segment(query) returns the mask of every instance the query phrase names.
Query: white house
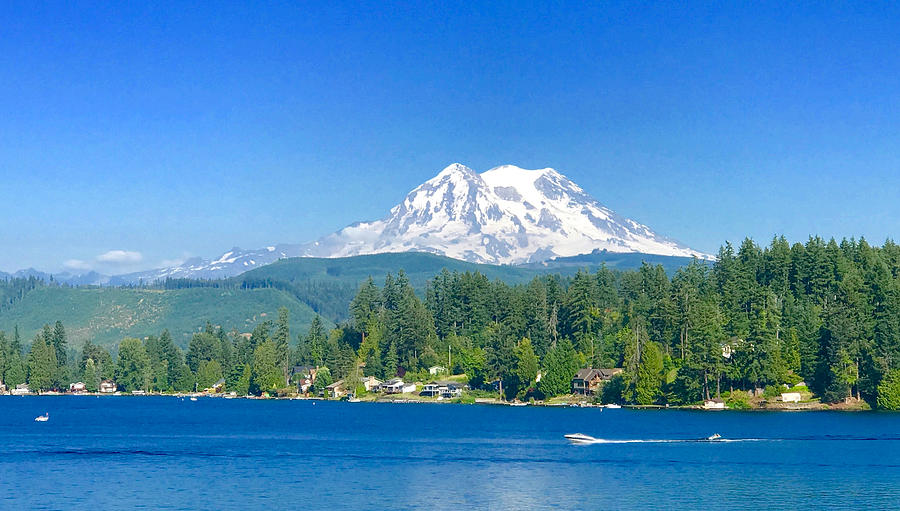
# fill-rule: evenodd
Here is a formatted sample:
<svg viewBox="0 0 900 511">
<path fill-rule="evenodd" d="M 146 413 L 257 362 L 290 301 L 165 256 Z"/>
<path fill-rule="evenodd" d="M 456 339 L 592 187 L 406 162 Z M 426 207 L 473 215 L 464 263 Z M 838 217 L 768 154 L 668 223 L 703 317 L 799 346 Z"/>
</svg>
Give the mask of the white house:
<svg viewBox="0 0 900 511">
<path fill-rule="evenodd" d="M 713 399 L 709 399 L 704 402 L 703 408 L 709 410 L 723 410 L 726 408 L 724 400 L 719 399 L 715 398 Z"/>
<path fill-rule="evenodd" d="M 784 402 L 799 403 L 802 397 L 800 392 L 786 392 L 781 394 L 781 400 Z"/>
<path fill-rule="evenodd" d="M 378 390 L 382 384 L 382 382 L 373 376 L 369 376 L 363 379 L 362 379 L 361 383 L 364 387 L 367 392 L 372 392 Z"/>
<path fill-rule="evenodd" d="M 69 392 L 75 393 L 84 392 L 86 391 L 86 384 L 83 382 L 77 382 L 75 383 L 71 383 L 69 386 Z"/>
<path fill-rule="evenodd" d="M 27 384 L 23 383 L 21 384 L 17 384 L 15 388 L 9 392 L 13 395 L 23 395 L 30 394 L 31 390 Z"/>
<path fill-rule="evenodd" d="M 382 384 L 381 387 L 382 391 L 386 394 L 412 393 L 416 391 L 416 387 L 414 383 L 406 383 L 401 379 L 395 378 Z"/>
<path fill-rule="evenodd" d="M 421 395 L 431 397 L 435 397 L 441 394 L 441 386 L 436 383 L 431 383 L 424 385 Z"/>
<path fill-rule="evenodd" d="M 458 384 L 452 383 L 447 383 L 449 384 L 443 385 L 439 388 L 440 392 L 440 396 L 446 399 L 455 398 L 461 397 L 462 389 Z"/>
<path fill-rule="evenodd" d="M 433 366 L 429 368 L 429 374 L 432 375 L 436 375 L 443 374 L 447 372 L 447 368 L 440 366 Z"/>
<path fill-rule="evenodd" d="M 117 385 L 113 381 L 109 380 L 105 380 L 100 383 L 99 390 L 102 393 L 114 393 L 117 389 Z"/>
</svg>

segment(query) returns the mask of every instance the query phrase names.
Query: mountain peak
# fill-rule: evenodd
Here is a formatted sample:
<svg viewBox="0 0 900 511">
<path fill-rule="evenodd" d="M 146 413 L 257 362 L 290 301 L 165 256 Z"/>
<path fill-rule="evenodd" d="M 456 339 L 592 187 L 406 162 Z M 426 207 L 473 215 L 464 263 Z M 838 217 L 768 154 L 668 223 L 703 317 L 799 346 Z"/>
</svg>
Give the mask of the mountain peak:
<svg viewBox="0 0 900 511">
<path fill-rule="evenodd" d="M 477 175 L 474 170 L 462 164 L 458 163 L 454 163 L 444 168 L 435 178 L 440 178 L 445 176 L 456 175 L 458 174 L 466 176 L 472 176 Z"/>
<path fill-rule="evenodd" d="M 607 208 L 562 174 L 551 168 L 529 170 L 513 165 L 500 165 L 480 174 L 459 162 L 446 167 L 436 176 L 413 190 L 381 220 L 358 223 L 304 246 L 304 256 L 338 257 L 387 252 L 424 251 L 475 262 L 499 264 L 514 264 L 537 261 L 559 256 L 572 256 L 599 250 L 708 258 L 709 256 L 653 232 L 649 227 L 620 216 Z"/>
</svg>

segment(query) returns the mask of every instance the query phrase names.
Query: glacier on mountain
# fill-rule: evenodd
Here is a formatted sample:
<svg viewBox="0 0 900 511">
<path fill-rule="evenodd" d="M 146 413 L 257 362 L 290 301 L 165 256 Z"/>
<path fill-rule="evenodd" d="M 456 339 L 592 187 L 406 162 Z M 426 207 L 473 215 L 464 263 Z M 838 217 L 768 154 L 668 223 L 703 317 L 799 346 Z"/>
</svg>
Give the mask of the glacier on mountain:
<svg viewBox="0 0 900 511">
<path fill-rule="evenodd" d="M 563 175 L 551 168 L 529 170 L 510 165 L 499 166 L 480 174 L 457 162 L 442 170 L 438 175 L 413 190 L 381 220 L 357 223 L 302 247 L 301 256 L 339 257 L 388 252 L 423 251 L 479 263 L 514 264 L 540 261 L 559 256 L 570 256 L 601 250 L 705 258 L 709 256 L 656 233 L 647 226 L 621 216 L 604 206 Z"/>
</svg>

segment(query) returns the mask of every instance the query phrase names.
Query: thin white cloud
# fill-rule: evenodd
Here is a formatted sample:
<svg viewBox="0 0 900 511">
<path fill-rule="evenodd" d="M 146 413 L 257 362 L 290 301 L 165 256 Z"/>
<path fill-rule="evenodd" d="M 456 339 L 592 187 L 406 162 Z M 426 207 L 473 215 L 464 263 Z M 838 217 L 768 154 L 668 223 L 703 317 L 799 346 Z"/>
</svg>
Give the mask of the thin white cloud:
<svg viewBox="0 0 900 511">
<path fill-rule="evenodd" d="M 116 250 L 111 250 L 97 256 L 96 260 L 102 263 L 122 265 L 129 264 L 135 264 L 140 262 L 144 259 L 142 255 L 139 251 Z"/>
<path fill-rule="evenodd" d="M 77 259 L 71 259 L 64 261 L 63 265 L 66 269 L 73 270 L 89 270 L 92 268 L 91 264 L 85 261 Z"/>
</svg>

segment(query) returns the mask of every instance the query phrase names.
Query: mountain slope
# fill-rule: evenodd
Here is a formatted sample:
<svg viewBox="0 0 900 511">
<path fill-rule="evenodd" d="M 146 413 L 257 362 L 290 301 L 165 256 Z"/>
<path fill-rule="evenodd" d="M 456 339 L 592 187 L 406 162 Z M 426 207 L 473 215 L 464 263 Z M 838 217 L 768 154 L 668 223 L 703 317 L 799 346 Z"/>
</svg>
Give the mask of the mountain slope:
<svg viewBox="0 0 900 511">
<path fill-rule="evenodd" d="M 127 336 L 142 338 L 149 335 L 158 335 L 167 327 L 176 343 L 186 347 L 192 334 L 202 328 L 209 321 L 228 330 L 235 328 L 240 332 L 250 332 L 257 323 L 269 319 L 274 321 L 279 307 L 284 306 L 290 310 L 293 335 L 306 332 L 315 313 L 305 304 L 289 293 L 275 289 L 247 289 L 197 288 L 168 290 L 154 289 L 102 288 L 77 288 L 57 286 L 42 286 L 29 291 L 23 298 L 8 306 L 0 308 L 0 331 L 12 332 L 17 325 L 24 341 L 28 343 L 44 324 L 60 320 L 66 327 L 70 346 L 78 347 L 88 339 L 97 344 L 113 346 Z"/>
<path fill-rule="evenodd" d="M 381 220 L 354 224 L 303 247 L 303 256 L 339 257 L 386 252 L 418 251 L 435 253 L 472 262 L 499 264 L 517 264 L 540 261 L 559 256 L 573 256 L 598 250 L 705 258 L 709 256 L 656 233 L 646 226 L 618 215 L 598 202 L 567 178 L 553 169 L 526 170 L 511 165 L 501 166 L 480 174 L 461 164 L 453 164 L 413 190 Z"/>
</svg>

